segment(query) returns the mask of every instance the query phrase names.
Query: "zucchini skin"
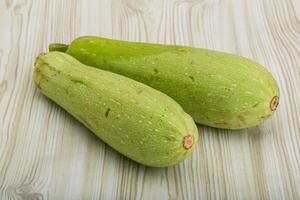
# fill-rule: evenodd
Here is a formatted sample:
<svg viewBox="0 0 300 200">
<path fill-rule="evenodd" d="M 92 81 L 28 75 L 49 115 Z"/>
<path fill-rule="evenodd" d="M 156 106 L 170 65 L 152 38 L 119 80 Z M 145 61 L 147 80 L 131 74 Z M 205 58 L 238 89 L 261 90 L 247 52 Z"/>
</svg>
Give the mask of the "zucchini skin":
<svg viewBox="0 0 300 200">
<path fill-rule="evenodd" d="M 188 157 L 194 149 L 198 138 L 198 130 L 192 118 L 187 114 L 183 110 L 176 102 L 166 95 L 148 86 L 123 76 L 84 65 L 69 55 L 59 52 L 51 52 L 45 55 L 41 55 L 36 59 L 34 75 L 34 80 L 41 92 L 63 108 L 87 127 L 106 143 L 124 155 L 144 165 L 155 167 L 164 167 L 176 164 Z"/>
<path fill-rule="evenodd" d="M 154 44 L 122 41 L 90 36 L 85 36 L 76 39 L 68 46 L 66 52 L 85 64 L 126 76 L 135 80 L 146 84 L 166 94 L 178 102 L 186 112 L 190 114 L 196 122 L 202 124 L 218 128 L 231 129 L 238 129 L 256 126 L 273 114 L 277 107 L 279 102 L 279 89 L 277 83 L 269 72 L 263 67 L 257 63 L 246 58 L 225 53 L 204 49 L 181 46 Z M 52 44 L 52 50 L 56 50 Z"/>
</svg>

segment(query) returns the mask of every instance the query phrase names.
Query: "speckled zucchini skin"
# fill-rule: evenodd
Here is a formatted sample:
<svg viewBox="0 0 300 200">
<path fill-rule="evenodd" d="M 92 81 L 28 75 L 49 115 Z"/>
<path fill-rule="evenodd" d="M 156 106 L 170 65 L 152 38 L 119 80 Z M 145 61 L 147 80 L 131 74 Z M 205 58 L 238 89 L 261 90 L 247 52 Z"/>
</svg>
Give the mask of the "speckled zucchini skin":
<svg viewBox="0 0 300 200">
<path fill-rule="evenodd" d="M 123 76 L 84 65 L 69 55 L 59 52 L 50 52 L 49 54 L 41 55 L 36 60 L 34 75 L 34 79 L 41 92 L 62 107 L 92 131 L 107 144 L 126 156 L 138 162 L 148 166 L 159 167 L 163 167 L 175 164 L 185 159 L 193 150 L 198 139 L 198 133 L 196 125 L 190 116 L 184 112 L 182 108 L 176 102 L 166 95 L 148 86 Z"/>
<path fill-rule="evenodd" d="M 69 46 L 65 45 L 54 44 L 50 45 L 50 51 L 53 51 L 62 49 L 85 64 L 126 76 L 148 85 L 163 92 L 171 97 L 175 100 L 182 106 L 184 110 L 192 116 L 196 122 L 217 128 L 236 129 L 249 127 L 257 125 L 270 116 L 275 111 L 279 101 L 279 90 L 277 85 L 271 74 L 264 68 L 255 62 L 245 58 L 225 53 L 203 49 L 187 47 L 119 41 L 97 37 L 86 36 L 74 40 Z"/>
</svg>

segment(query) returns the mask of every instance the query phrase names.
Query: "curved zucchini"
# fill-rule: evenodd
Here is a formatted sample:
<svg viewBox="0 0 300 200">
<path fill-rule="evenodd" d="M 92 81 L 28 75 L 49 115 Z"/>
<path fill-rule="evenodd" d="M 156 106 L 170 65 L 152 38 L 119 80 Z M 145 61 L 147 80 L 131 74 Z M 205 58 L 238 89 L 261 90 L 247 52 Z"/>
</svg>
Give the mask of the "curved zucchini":
<svg viewBox="0 0 300 200">
<path fill-rule="evenodd" d="M 76 58 L 82 63 L 126 76 L 143 83 L 163 92 L 178 102 L 183 108 L 188 113 L 193 117 L 196 122 L 217 128 L 236 129 L 249 127 L 257 125 L 270 116 L 276 109 L 279 102 L 279 90 L 277 85 L 271 74 L 260 65 L 248 59 L 230 54 L 203 49 L 181 46 L 177 46 L 154 44 L 120 41 L 96 37 L 86 36 L 74 40 L 70 45 L 52 44 L 49 47 L 50 51 L 62 50 Z"/>
<path fill-rule="evenodd" d="M 196 125 L 192 119 L 176 102 L 166 95 L 150 87 L 123 76 L 83 65 L 74 58 L 66 54 L 58 52 L 50 52 L 49 54 L 41 55 L 37 58 L 35 66 L 34 79 L 41 92 L 62 107 L 91 130 L 106 143 L 124 155 L 142 164 L 155 167 L 163 167 L 175 164 L 185 159 L 193 150 L 198 139 L 198 133 Z"/>
</svg>

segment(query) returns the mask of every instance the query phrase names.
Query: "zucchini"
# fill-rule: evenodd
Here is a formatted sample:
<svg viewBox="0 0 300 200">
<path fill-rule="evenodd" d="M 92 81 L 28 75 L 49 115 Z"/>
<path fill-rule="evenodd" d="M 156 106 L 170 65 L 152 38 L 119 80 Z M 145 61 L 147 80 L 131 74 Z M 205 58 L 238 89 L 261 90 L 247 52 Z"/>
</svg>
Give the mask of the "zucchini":
<svg viewBox="0 0 300 200">
<path fill-rule="evenodd" d="M 59 52 L 52 52 L 37 57 L 35 65 L 34 80 L 41 92 L 63 108 L 87 127 L 106 143 L 124 155 L 138 162 L 148 166 L 157 167 L 163 167 L 176 164 L 183 160 L 190 155 L 193 150 L 198 139 L 198 133 L 196 125 L 190 116 L 184 112 L 182 108 L 172 99 L 166 95 L 148 86 L 123 76 L 84 65 L 69 55 Z"/>
<path fill-rule="evenodd" d="M 75 39 L 70 45 L 58 44 L 50 44 L 49 51 L 63 51 L 71 55 L 83 63 L 92 66 L 126 76 L 135 80 L 146 84 L 166 94 L 178 102 L 183 108 L 188 113 L 192 116 L 197 123 L 219 128 L 232 129 L 237 129 L 251 127 L 259 124 L 270 116 L 277 108 L 279 101 L 279 90 L 277 84 L 270 73 L 260 65 L 253 61 L 242 57 L 220 52 L 204 49 L 181 46 L 153 44 L 113 40 L 97 37 L 89 36 L 85 36 Z"/>
</svg>

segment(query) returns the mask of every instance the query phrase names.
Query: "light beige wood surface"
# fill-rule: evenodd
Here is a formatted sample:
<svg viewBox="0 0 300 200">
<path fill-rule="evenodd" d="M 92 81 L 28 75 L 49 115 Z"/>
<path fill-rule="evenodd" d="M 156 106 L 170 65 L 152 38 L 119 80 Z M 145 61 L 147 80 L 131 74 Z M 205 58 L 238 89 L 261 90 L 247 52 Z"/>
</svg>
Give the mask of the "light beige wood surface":
<svg viewBox="0 0 300 200">
<path fill-rule="evenodd" d="M 93 0 L 0 0 L 0 199 L 152 199 L 157 200 L 166 199 L 300 199 L 300 0 Z M 67 113 L 50 101 L 39 92 L 33 82 L 32 76 L 34 59 L 39 53 L 47 51 L 47 45 L 51 42 L 69 42 L 79 35 L 95 35 L 126 40 L 188 45 L 198 47 L 204 47 L 239 54 L 253 59 L 264 65 L 273 74 L 281 88 L 281 100 L 279 109 L 273 117 L 258 127 L 239 131 L 219 130 L 198 125 L 200 139 L 197 149 L 189 159 L 177 166 L 161 169 L 144 167 L 124 157 L 106 145 Z"/>
</svg>

